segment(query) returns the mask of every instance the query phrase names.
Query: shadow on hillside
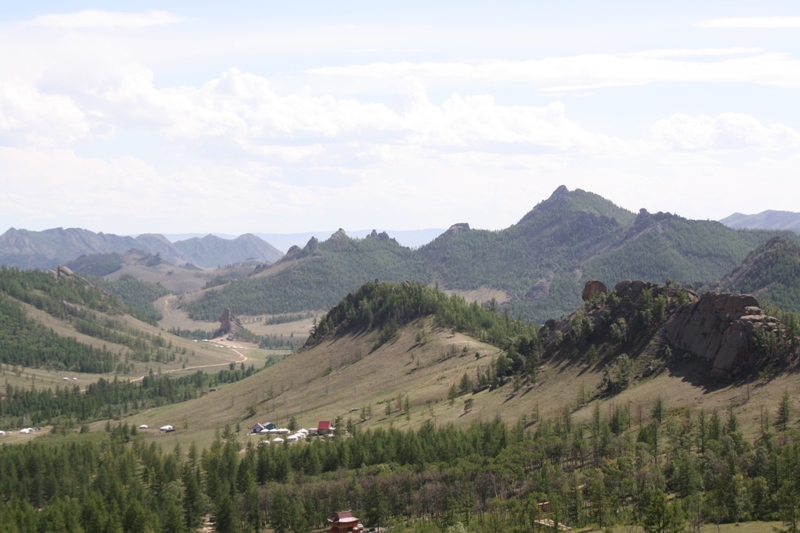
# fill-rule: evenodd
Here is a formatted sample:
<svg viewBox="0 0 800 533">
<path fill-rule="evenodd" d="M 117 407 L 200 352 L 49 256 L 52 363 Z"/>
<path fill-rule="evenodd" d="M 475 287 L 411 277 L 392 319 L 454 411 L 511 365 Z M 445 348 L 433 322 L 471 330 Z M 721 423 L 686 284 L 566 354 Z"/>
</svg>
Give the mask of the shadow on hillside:
<svg viewBox="0 0 800 533">
<path fill-rule="evenodd" d="M 682 360 L 677 363 L 670 366 L 667 370 L 671 376 L 680 378 L 695 387 L 702 389 L 703 394 L 711 393 L 732 385 L 732 380 L 716 378 L 710 376 L 712 366 L 710 362 L 695 358 L 685 360 Z"/>
</svg>

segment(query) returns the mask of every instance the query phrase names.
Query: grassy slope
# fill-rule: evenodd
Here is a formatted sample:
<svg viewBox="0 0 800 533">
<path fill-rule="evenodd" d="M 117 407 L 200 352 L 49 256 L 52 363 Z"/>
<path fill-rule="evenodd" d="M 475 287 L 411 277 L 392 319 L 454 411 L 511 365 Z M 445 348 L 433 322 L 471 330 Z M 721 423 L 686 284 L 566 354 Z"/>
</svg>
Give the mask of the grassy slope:
<svg viewBox="0 0 800 533">
<path fill-rule="evenodd" d="M 575 409 L 580 385 L 591 395 L 603 376 L 600 369 L 565 359 L 550 361 L 542 366 L 537 386 L 525 386 L 514 395 L 510 383 L 495 390 L 459 397 L 451 407 L 446 396 L 451 385 L 458 382 L 465 371 L 473 378 L 477 367 L 488 364 L 500 350 L 447 330 L 431 330 L 431 320 L 417 321 L 402 329 L 398 339 L 371 352 L 377 334 L 346 335 L 304 350 L 245 380 L 193 401 L 151 410 L 133 417 L 135 423 L 148 423 L 151 427 L 171 423 L 179 430 L 169 436 L 153 434 L 152 438 L 205 445 L 211 442 L 214 432 L 228 423 L 233 427 L 239 422 L 243 433 L 254 423 L 270 421 L 285 426 L 293 414 L 302 427 L 315 427 L 319 420 L 332 420 L 339 416 L 360 423 L 360 410 L 371 404 L 372 416 L 362 427 L 393 426 L 402 428 L 415 427 L 432 418 L 439 424 L 468 425 L 472 420 L 499 417 L 511 423 L 526 415 L 530 419 L 537 405 L 541 416 L 552 416 L 568 405 L 577 421 L 589 421 L 595 403 Z M 733 405 L 746 434 L 754 435 L 759 427 L 762 408 L 773 416 L 783 390 L 800 390 L 800 374 L 785 374 L 769 380 L 756 379 L 746 384 L 715 382 L 706 378 L 708 368 L 701 364 L 688 363 L 643 381 L 616 396 L 598 400 L 604 413 L 620 402 L 629 403 L 635 422 L 640 411 L 647 422 L 653 399 L 661 395 L 669 409 L 687 408 L 724 411 Z M 410 396 L 411 420 L 397 410 L 387 417 L 383 411 L 388 400 L 397 398 L 398 394 Z M 429 341 L 423 346 L 418 346 L 414 337 L 421 328 L 427 329 Z M 469 414 L 463 412 L 465 398 L 474 398 L 475 406 Z M 456 347 L 458 356 L 446 357 L 451 345 Z M 256 416 L 249 416 L 247 407 L 253 403 L 256 407 Z M 800 409 L 800 401 L 794 400 L 794 410 Z M 463 346 L 468 346 L 467 354 L 461 355 Z M 484 356 L 476 361 L 475 351 Z M 269 399 L 270 388 L 276 397 Z M 356 406 L 359 412 L 349 412 Z"/>
</svg>

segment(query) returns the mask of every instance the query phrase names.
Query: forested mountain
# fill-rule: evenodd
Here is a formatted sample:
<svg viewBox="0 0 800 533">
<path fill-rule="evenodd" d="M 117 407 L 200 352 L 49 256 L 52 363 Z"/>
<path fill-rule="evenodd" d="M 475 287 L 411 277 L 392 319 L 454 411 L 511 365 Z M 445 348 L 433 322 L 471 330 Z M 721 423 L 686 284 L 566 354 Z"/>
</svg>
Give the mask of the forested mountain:
<svg viewBox="0 0 800 533">
<path fill-rule="evenodd" d="M 737 229 L 743 229 L 747 228 L 752 229 L 789 230 L 796 232 L 800 232 L 800 213 L 784 211 L 767 210 L 754 215 L 748 215 L 740 213 L 735 213 L 719 221 L 730 227 Z"/>
<path fill-rule="evenodd" d="M 176 359 L 180 352 L 161 336 L 152 334 L 130 325 L 121 316 L 128 313 L 141 314 L 122 303 L 115 295 L 99 289 L 80 277 L 60 273 L 56 275 L 39 271 L 26 271 L 2 267 L 0 271 L 0 344 L 0 363 L 28 367 L 98 373 L 124 370 L 130 361 L 147 361 L 168 362 Z M 25 305 L 47 314 L 66 327 L 90 340 L 101 341 L 93 344 L 80 342 L 73 336 L 59 334 L 28 315 Z M 115 289 L 134 301 L 150 297 L 139 294 L 142 289 L 135 280 L 129 280 L 127 284 L 123 281 Z M 152 321 L 154 317 L 142 314 L 142 320 Z"/>
<path fill-rule="evenodd" d="M 37 231 L 11 228 L 0 236 L 0 264 L 22 268 L 48 268 L 74 260 L 85 255 L 123 253 L 133 249 L 160 256 L 166 261 L 175 264 L 190 263 L 209 268 L 253 259 L 271 263 L 276 261 L 284 254 L 253 234 L 246 234 L 234 239 L 223 239 L 209 235 L 201 239 L 197 238 L 172 243 L 160 234 L 143 234 L 136 237 L 99 233 L 77 228 L 59 228 Z"/>
<path fill-rule="evenodd" d="M 800 312 L 800 247 L 796 244 L 776 236 L 752 251 L 738 267 L 719 281 L 718 290 L 753 294 L 763 301 L 796 312 Z"/>
<path fill-rule="evenodd" d="M 210 319 L 227 307 L 239 314 L 275 313 L 327 308 L 368 280 L 377 279 L 396 282 L 409 280 L 453 290 L 470 291 L 485 287 L 505 292 L 505 301 L 512 315 L 538 321 L 570 312 L 580 303 L 579 295 L 585 281 L 598 278 L 611 285 L 623 279 L 647 279 L 662 283 L 669 279 L 680 283 L 700 285 L 718 280 L 743 260 L 750 251 L 779 232 L 733 230 L 718 222 L 689 220 L 667 213 L 629 212 L 595 194 L 581 190 L 569 191 L 563 185 L 514 225 L 501 231 L 471 230 L 468 224 L 457 224 L 430 243 L 416 250 L 404 248 L 385 235 L 375 233 L 362 240 L 351 239 L 341 230 L 322 243 L 313 237 L 304 248 L 292 247 L 282 261 L 252 277 L 232 283 L 184 305 L 192 317 Z M 800 237 L 785 232 L 786 238 L 800 242 Z"/>
<path fill-rule="evenodd" d="M 203 297 L 185 305 L 191 317 L 199 319 L 216 318 L 223 308 L 230 308 L 237 314 L 279 313 L 331 307 L 349 291 L 354 290 L 368 280 L 378 279 L 397 282 L 407 280 L 430 281 L 429 269 L 424 265 L 419 255 L 382 234 L 368 237 L 362 240 L 351 239 L 341 229 L 329 239 L 321 243 L 313 237 L 304 248 L 292 247 L 284 258 L 277 264 L 256 275 L 227 284 L 219 290 L 208 291 Z"/>
</svg>

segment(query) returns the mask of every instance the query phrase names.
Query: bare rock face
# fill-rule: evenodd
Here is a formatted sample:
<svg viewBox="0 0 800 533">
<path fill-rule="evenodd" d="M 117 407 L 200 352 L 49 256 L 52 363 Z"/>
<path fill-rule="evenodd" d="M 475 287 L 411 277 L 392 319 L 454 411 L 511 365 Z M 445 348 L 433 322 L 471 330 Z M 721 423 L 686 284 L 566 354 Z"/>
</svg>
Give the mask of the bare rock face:
<svg viewBox="0 0 800 533">
<path fill-rule="evenodd" d="M 679 309 L 664 325 L 664 337 L 672 347 L 684 350 L 695 356 L 703 357 L 713 363 L 712 376 L 721 377 L 731 377 L 737 375 L 740 371 L 754 363 L 757 356 L 753 340 L 754 329 L 776 322 L 774 318 L 764 316 L 755 297 L 750 295 L 720 294 L 710 292 L 701 296 L 698 300 Z"/>
<path fill-rule="evenodd" d="M 536 300 L 548 297 L 549 295 L 551 286 L 555 276 L 554 272 L 549 271 L 545 276 L 537 281 L 525 295 L 526 299 Z"/>
<path fill-rule="evenodd" d="M 446 235 L 450 235 L 453 237 L 458 237 L 462 233 L 470 230 L 470 227 L 468 223 L 456 223 L 451 226 L 445 233 Z"/>
<path fill-rule="evenodd" d="M 67 267 L 63 265 L 58 266 L 50 269 L 50 274 L 59 279 L 62 277 L 69 277 L 74 275 L 73 271 Z"/>
<path fill-rule="evenodd" d="M 220 331 L 223 334 L 228 334 L 233 332 L 237 328 L 241 328 L 242 326 L 240 320 L 231 313 L 230 309 L 226 308 L 223 312 L 219 319 L 220 324 L 221 322 Z"/>
<path fill-rule="evenodd" d="M 590 300 L 599 293 L 606 294 L 608 293 L 607 287 L 600 281 L 596 280 L 592 280 L 587 282 L 583 290 L 582 296 L 582 300 L 586 301 Z"/>
</svg>

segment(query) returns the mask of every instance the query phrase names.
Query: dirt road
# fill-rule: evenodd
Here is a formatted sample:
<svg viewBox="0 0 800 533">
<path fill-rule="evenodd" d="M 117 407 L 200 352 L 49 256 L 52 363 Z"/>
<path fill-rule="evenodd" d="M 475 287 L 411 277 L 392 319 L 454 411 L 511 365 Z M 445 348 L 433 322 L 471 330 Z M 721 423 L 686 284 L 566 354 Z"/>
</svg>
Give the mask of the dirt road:
<svg viewBox="0 0 800 533">
<path fill-rule="evenodd" d="M 228 366 L 231 362 L 216 363 L 204 365 L 188 366 L 184 368 L 179 368 L 167 370 L 160 373 L 164 374 L 192 370 L 224 366 Z M 220 344 L 225 346 L 237 354 L 241 358 L 237 361 L 232 362 L 239 364 L 244 363 L 250 359 L 237 349 L 229 345 Z M 145 374 L 137 378 L 131 380 L 131 382 L 137 382 L 142 380 L 147 374 Z M 209 343 L 219 343 L 224 341 L 216 340 L 210 340 Z"/>
</svg>

